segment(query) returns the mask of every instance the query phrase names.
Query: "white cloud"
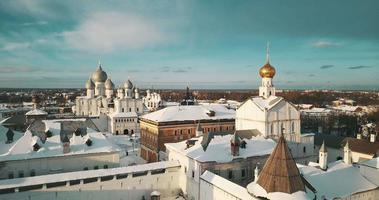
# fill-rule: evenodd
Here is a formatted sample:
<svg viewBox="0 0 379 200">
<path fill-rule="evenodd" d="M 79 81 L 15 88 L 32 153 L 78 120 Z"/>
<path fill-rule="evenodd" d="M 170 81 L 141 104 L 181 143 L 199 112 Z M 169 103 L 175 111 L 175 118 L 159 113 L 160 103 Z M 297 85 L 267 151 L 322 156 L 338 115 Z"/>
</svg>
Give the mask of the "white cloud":
<svg viewBox="0 0 379 200">
<path fill-rule="evenodd" d="M 11 43 L 7 43 L 1 48 L 0 49 L 1 50 L 6 51 L 10 51 L 22 49 L 26 49 L 30 47 L 31 46 L 29 42 L 18 43 L 14 42 L 9 42 Z"/>
<path fill-rule="evenodd" d="M 31 26 L 42 25 L 46 25 L 49 23 L 46 21 L 37 21 L 33 22 L 29 22 L 23 23 L 20 25 L 27 26 Z"/>
<path fill-rule="evenodd" d="M 141 17 L 117 12 L 103 12 L 101 13 L 96 13 L 87 17 L 75 30 L 63 33 L 63 37 L 68 45 L 74 48 L 85 50 L 105 52 L 112 51 L 118 49 L 140 48 L 148 46 L 152 46 L 165 40 L 165 36 L 157 26 L 153 22 Z"/>
<path fill-rule="evenodd" d="M 340 44 L 335 42 L 324 40 L 320 40 L 313 42 L 311 45 L 312 47 L 317 48 L 326 48 L 340 46 Z"/>
</svg>

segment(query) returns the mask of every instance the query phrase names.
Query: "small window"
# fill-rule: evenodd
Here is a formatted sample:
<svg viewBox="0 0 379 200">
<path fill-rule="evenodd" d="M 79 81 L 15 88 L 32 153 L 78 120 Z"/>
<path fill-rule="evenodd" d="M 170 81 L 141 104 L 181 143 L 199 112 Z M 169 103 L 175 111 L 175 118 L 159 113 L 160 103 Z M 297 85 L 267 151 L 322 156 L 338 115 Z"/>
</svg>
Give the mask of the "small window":
<svg viewBox="0 0 379 200">
<path fill-rule="evenodd" d="M 12 173 L 11 171 L 8 175 L 9 180 L 10 179 L 13 179 L 14 177 L 13 171 Z"/>
<path fill-rule="evenodd" d="M 20 178 L 24 177 L 24 172 L 23 171 L 19 171 L 18 175 L 19 177 Z"/>
<path fill-rule="evenodd" d="M 228 179 L 232 179 L 233 177 L 233 172 L 234 171 L 230 170 L 228 172 Z"/>
<path fill-rule="evenodd" d="M 306 147 L 304 145 L 303 149 L 303 153 L 306 153 Z"/>
<path fill-rule="evenodd" d="M 84 167 L 83 170 L 87 171 L 88 169 L 88 167 Z"/>
<path fill-rule="evenodd" d="M 241 172 L 241 178 L 245 178 L 246 176 L 246 169 L 242 169 Z"/>
<path fill-rule="evenodd" d="M 195 173 L 192 169 L 192 178 L 194 178 L 195 177 Z"/>
<path fill-rule="evenodd" d="M 35 170 L 31 170 L 30 175 L 31 176 L 35 176 L 36 174 Z"/>
<path fill-rule="evenodd" d="M 187 171 L 187 167 L 184 167 L 184 171 L 186 174 Z"/>
<path fill-rule="evenodd" d="M 108 165 L 104 165 L 103 167 L 104 169 L 108 169 Z"/>
</svg>

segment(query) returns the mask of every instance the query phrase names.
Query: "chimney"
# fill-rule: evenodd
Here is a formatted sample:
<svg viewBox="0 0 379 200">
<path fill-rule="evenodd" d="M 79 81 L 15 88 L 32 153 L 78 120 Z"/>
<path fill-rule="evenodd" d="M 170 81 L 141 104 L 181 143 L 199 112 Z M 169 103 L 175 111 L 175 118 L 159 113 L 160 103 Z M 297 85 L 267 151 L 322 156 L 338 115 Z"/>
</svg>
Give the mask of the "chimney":
<svg viewBox="0 0 379 200">
<path fill-rule="evenodd" d="M 370 136 L 370 142 L 374 143 L 376 140 L 376 135 L 373 133 L 371 133 Z"/>
<path fill-rule="evenodd" d="M 67 135 L 66 134 L 62 140 L 63 146 L 63 153 L 65 154 L 70 152 L 70 143 L 69 139 Z"/>
<path fill-rule="evenodd" d="M 239 156 L 239 154 L 240 140 L 239 136 L 238 136 L 236 131 L 235 131 L 232 137 L 230 142 L 231 148 L 231 152 L 233 156 Z"/>
<path fill-rule="evenodd" d="M 203 129 L 200 124 L 200 121 L 197 125 L 196 130 L 196 137 L 202 136 L 203 134 Z"/>
</svg>

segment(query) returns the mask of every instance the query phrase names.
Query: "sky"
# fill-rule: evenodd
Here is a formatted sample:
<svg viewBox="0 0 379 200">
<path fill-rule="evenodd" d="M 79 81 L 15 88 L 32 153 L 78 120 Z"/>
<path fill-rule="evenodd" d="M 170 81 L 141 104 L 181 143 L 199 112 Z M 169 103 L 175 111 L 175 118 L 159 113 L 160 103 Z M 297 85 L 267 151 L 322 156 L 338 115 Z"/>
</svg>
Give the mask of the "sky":
<svg viewBox="0 0 379 200">
<path fill-rule="evenodd" d="M 0 8 L 0 88 L 16 87 L 31 88 L 82 88 L 100 61 L 104 69 L 117 87 L 130 78 L 138 88 L 183 88 L 188 85 L 193 88 L 212 89 L 256 89 L 260 83 L 259 68 L 265 64 L 266 44 L 270 41 L 270 62 L 276 69 L 277 73 L 273 80 L 276 88 L 295 89 L 379 89 L 379 0 L 318 0 L 290 0 L 282 1 L 260 0 L 158 0 L 102 1 L 90 0 L 1 0 Z"/>
</svg>

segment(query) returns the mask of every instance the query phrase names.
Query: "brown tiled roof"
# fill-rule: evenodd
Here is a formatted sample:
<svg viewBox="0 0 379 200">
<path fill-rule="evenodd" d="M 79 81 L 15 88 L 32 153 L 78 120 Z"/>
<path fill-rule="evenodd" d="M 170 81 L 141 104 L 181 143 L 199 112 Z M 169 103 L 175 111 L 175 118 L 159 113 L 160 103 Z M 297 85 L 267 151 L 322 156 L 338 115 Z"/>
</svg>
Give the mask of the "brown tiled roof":
<svg viewBox="0 0 379 200">
<path fill-rule="evenodd" d="M 281 136 L 278 141 L 277 145 L 266 162 L 259 176 L 257 183 L 266 190 L 267 193 L 276 192 L 281 192 L 291 194 L 298 191 L 305 191 L 304 183 L 294 160 L 289 150 L 286 142 L 283 136 Z"/>
<path fill-rule="evenodd" d="M 371 142 L 365 139 L 347 138 L 346 137 L 342 143 L 344 147 L 347 141 L 348 141 L 351 151 L 370 155 L 379 156 L 379 142 Z"/>
</svg>

